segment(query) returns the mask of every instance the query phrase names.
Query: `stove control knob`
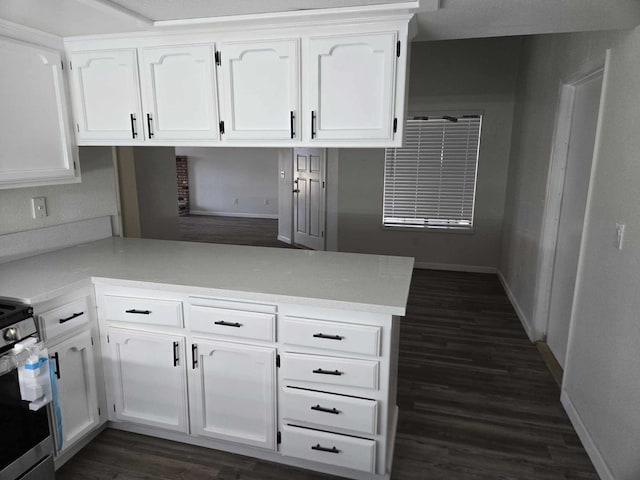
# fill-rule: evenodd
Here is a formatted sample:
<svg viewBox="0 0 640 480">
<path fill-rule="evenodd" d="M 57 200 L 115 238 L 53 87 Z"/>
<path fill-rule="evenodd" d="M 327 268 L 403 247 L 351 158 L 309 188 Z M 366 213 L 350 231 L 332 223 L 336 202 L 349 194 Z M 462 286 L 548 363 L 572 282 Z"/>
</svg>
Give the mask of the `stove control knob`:
<svg viewBox="0 0 640 480">
<path fill-rule="evenodd" d="M 20 334 L 18 329 L 14 327 L 13 327 L 6 329 L 3 333 L 3 338 L 7 341 L 16 341 L 20 340 Z"/>
</svg>

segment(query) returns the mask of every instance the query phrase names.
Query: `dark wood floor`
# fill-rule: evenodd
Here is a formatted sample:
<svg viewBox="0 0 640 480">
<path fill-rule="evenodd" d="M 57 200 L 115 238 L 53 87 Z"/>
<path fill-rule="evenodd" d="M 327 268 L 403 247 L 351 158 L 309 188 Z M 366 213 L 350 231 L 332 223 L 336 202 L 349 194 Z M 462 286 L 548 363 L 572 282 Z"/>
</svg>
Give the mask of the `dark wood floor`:
<svg viewBox="0 0 640 480">
<path fill-rule="evenodd" d="M 560 392 L 537 350 L 528 340 L 498 280 L 495 275 L 416 270 L 413 277 L 407 315 L 401 326 L 398 404 L 400 415 L 392 480 L 597 480 L 597 476 L 559 401 Z M 104 479 L 131 480 L 154 479 L 277 480 L 320 480 L 332 477 L 230 454 L 107 429 L 57 473 L 57 480 Z"/>
<path fill-rule="evenodd" d="M 181 240 L 188 241 L 229 244 L 287 248 L 296 248 L 278 240 L 278 219 L 249 218 L 193 215 L 179 217 L 179 224 Z"/>
</svg>

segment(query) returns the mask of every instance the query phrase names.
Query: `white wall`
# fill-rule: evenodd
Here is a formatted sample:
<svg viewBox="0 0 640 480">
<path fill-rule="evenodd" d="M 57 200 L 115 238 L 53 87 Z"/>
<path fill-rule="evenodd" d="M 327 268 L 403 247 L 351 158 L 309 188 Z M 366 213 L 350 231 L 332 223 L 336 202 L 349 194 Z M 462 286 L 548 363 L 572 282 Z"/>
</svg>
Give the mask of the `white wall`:
<svg viewBox="0 0 640 480">
<path fill-rule="evenodd" d="M 140 231 L 141 238 L 174 240 L 179 238 L 177 191 L 175 148 L 171 147 L 133 147 L 139 213 Z"/>
<path fill-rule="evenodd" d="M 638 129 L 640 125 L 640 28 L 612 50 L 609 74 L 606 79 L 600 136 L 597 147 L 590 194 L 587 206 L 587 220 L 581 252 L 581 258 L 563 387 L 569 408 L 574 408 L 576 417 L 584 426 L 583 438 L 592 440 L 596 451 L 602 458 L 600 472 L 603 479 L 634 480 L 640 478 L 640 323 L 640 138 Z M 624 243 L 621 252 L 613 246 L 616 222 L 626 224 Z"/>
<path fill-rule="evenodd" d="M 278 218 L 278 149 L 262 148 L 206 148 L 178 147 L 175 154 L 188 156 L 190 193 L 190 209 L 192 213 L 203 214 L 234 215 L 252 217 Z"/>
<path fill-rule="evenodd" d="M 341 149 L 339 153 L 338 248 L 343 251 L 414 256 L 418 265 L 438 267 L 488 270 L 495 269 L 499 264 L 501 236 L 517 67 L 521 40 L 517 38 L 491 39 L 414 43 L 412 47 L 409 92 L 409 114 L 446 110 L 484 112 L 479 163 L 474 233 L 445 233 L 430 231 L 408 232 L 381 229 L 382 212 L 384 149 Z"/>
<path fill-rule="evenodd" d="M 531 330 L 538 274 L 537 269 L 540 252 L 539 246 L 555 122 L 561 84 L 603 65 L 606 48 L 615 45 L 623 33 L 586 33 L 527 37 L 524 42 L 516 99 L 504 220 L 504 230 L 500 270 L 524 321 Z"/>
<path fill-rule="evenodd" d="M 108 215 L 113 217 L 112 225 L 116 234 L 117 222 L 117 209 L 114 172 L 110 147 L 80 147 L 81 173 L 82 179 L 81 183 L 0 190 L 0 235 L 35 229 L 79 221 Z M 46 197 L 48 216 L 41 219 L 33 219 L 31 201 L 32 197 Z"/>
<path fill-rule="evenodd" d="M 501 268 L 504 278 L 526 318 L 532 317 L 538 271 L 536 267 L 540 253 L 540 232 L 556 111 L 558 106 L 560 84 L 603 64 L 607 47 L 612 49 L 610 68 L 605 81 L 586 218 L 563 383 L 563 403 L 601 478 L 608 480 L 635 480 L 640 478 L 640 414 L 640 323 L 637 316 L 640 311 L 640 174 L 638 126 L 640 119 L 640 30 L 630 35 L 626 32 L 575 34 L 532 37 L 525 41 L 525 61 L 520 72 L 505 217 L 504 249 Z M 627 224 L 623 251 L 613 248 L 616 222 Z"/>
</svg>

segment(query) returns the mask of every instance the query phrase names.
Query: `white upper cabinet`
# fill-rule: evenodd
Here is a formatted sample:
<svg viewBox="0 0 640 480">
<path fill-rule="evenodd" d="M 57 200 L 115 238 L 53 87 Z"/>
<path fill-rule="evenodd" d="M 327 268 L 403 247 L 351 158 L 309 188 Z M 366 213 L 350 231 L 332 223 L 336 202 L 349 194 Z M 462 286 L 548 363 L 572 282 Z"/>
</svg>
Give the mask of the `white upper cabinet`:
<svg viewBox="0 0 640 480">
<path fill-rule="evenodd" d="M 394 135 L 397 32 L 373 33 L 372 34 L 313 37 L 309 38 L 308 67 L 309 90 L 308 111 L 312 139 L 323 140 L 392 140 Z"/>
<path fill-rule="evenodd" d="M 77 181 L 74 163 L 75 152 L 71 140 L 64 80 L 60 53 L 54 50 L 0 37 L 0 62 L 2 66 L 0 77 L 0 110 L 3 120 L 0 132 L 0 188 L 9 188 L 50 183 L 66 183 Z"/>
<path fill-rule="evenodd" d="M 192 140 L 217 140 L 219 135 L 218 129 L 216 91 L 214 77 L 214 54 L 213 47 L 209 45 L 188 45 L 184 46 L 154 47 L 141 49 L 140 64 L 142 79 L 144 118 L 147 139 L 161 142 L 174 141 L 179 142 Z"/>
<path fill-rule="evenodd" d="M 250 41 L 230 42 L 221 44 L 221 64 L 219 72 L 221 99 L 221 118 L 225 123 L 225 140 L 284 140 L 299 139 L 299 100 L 300 96 L 299 59 L 299 40 Z"/>
<path fill-rule="evenodd" d="M 126 140 L 126 143 L 137 143 L 143 141 L 142 116 L 140 102 L 136 49 L 121 49 L 75 53 L 71 55 L 71 76 L 74 95 L 74 106 L 77 139 L 79 144 L 91 144 L 91 141 L 110 140 Z"/>
</svg>

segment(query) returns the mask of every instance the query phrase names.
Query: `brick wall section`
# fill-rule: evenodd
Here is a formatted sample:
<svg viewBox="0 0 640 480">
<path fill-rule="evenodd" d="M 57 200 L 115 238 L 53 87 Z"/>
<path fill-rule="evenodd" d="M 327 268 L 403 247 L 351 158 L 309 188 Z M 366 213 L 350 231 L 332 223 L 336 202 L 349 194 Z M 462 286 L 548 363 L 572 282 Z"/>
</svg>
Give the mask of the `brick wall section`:
<svg viewBox="0 0 640 480">
<path fill-rule="evenodd" d="M 188 167 L 188 156 L 176 156 L 176 172 L 178 204 L 178 210 L 179 216 L 189 215 L 189 190 Z"/>
</svg>

